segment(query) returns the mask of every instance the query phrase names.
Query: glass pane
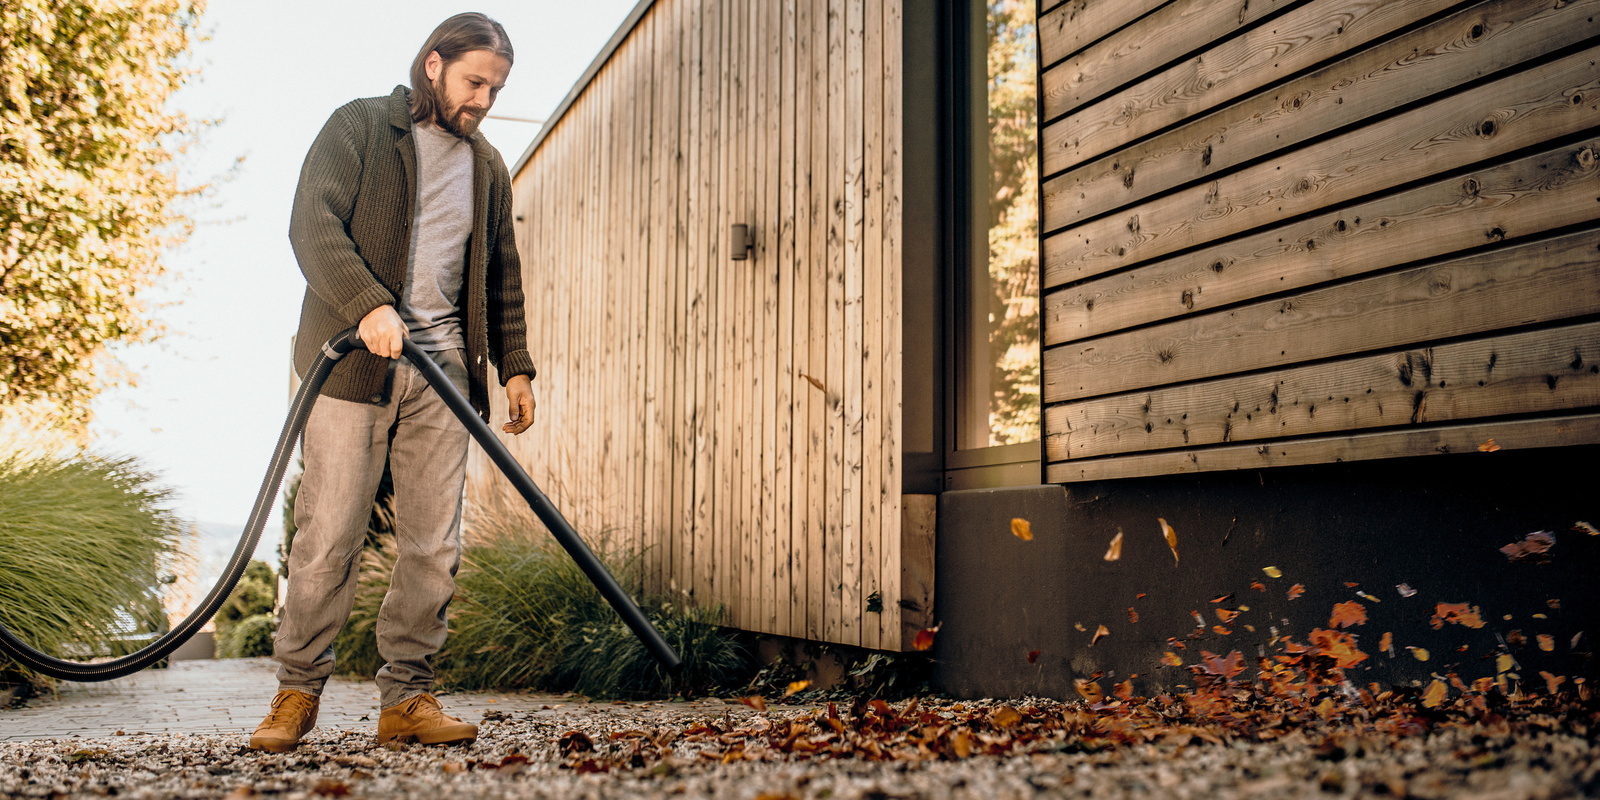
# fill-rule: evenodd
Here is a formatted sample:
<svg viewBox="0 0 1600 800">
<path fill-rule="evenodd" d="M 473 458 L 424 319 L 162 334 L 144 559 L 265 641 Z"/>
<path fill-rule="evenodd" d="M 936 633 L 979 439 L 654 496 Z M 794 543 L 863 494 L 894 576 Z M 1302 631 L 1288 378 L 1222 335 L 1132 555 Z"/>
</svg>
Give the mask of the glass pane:
<svg viewBox="0 0 1600 800">
<path fill-rule="evenodd" d="M 968 448 L 1022 443 L 1040 438 L 1040 393 L 1037 118 L 1036 113 L 1037 51 L 1035 0 L 974 0 L 970 106 L 972 113 L 970 170 L 972 245 L 968 291 L 963 401 L 970 407 L 960 416 L 959 447 Z"/>
</svg>

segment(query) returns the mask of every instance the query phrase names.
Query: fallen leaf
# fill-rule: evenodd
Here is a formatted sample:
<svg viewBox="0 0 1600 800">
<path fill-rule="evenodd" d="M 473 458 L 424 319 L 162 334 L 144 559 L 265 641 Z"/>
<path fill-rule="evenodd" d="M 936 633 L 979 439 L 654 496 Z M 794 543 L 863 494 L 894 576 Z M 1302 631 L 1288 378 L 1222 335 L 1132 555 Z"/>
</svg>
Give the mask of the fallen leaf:
<svg viewBox="0 0 1600 800">
<path fill-rule="evenodd" d="M 1131 623 L 1138 623 L 1139 619 L 1139 615 L 1133 607 L 1128 607 L 1128 614 Z"/>
<path fill-rule="evenodd" d="M 1545 671 L 1541 670 L 1539 674 L 1546 682 L 1546 687 L 1549 694 L 1556 694 L 1560 685 L 1566 681 L 1566 676 L 1557 676 Z"/>
<path fill-rule="evenodd" d="M 1243 672 L 1245 668 L 1243 654 L 1237 650 L 1232 651 L 1225 657 L 1202 650 L 1201 654 L 1205 672 L 1212 675 L 1219 675 L 1229 679 L 1235 677 Z"/>
<path fill-rule="evenodd" d="M 995 726 L 1003 729 L 1015 726 L 1022 718 L 1021 714 L 1008 705 L 1002 705 L 991 715 L 990 720 Z"/>
<path fill-rule="evenodd" d="M 1436 708 L 1445 700 L 1448 694 L 1448 687 L 1444 682 L 1435 679 L 1428 687 L 1425 691 L 1423 697 L 1423 706 L 1429 708 Z"/>
<path fill-rule="evenodd" d="M 1577 521 L 1572 527 L 1573 530 L 1585 533 L 1591 536 L 1600 536 L 1600 530 L 1586 521 Z"/>
<path fill-rule="evenodd" d="M 558 749 L 565 755 L 583 752 L 592 752 L 595 748 L 592 738 L 580 731 L 570 730 L 562 734 L 557 741 Z"/>
<path fill-rule="evenodd" d="M 1103 558 L 1106 561 L 1116 561 L 1120 559 L 1122 552 L 1123 533 L 1120 529 L 1111 541 L 1108 549 Z"/>
<path fill-rule="evenodd" d="M 1554 640 L 1552 636 L 1544 634 L 1540 634 L 1536 636 L 1538 648 L 1543 651 L 1550 652 L 1554 650 Z"/>
<path fill-rule="evenodd" d="M 343 782 L 331 779 L 323 779 L 316 782 L 312 789 L 313 794 L 328 797 L 344 797 L 352 794 L 349 786 Z"/>
<path fill-rule="evenodd" d="M 1527 560 L 1537 563 L 1547 562 L 1549 558 L 1548 553 L 1556 542 L 1554 534 L 1548 531 L 1540 531 L 1526 535 L 1522 541 L 1512 543 L 1498 549 L 1512 562 Z"/>
<path fill-rule="evenodd" d="M 1165 665 L 1177 667 L 1182 666 L 1183 662 L 1181 658 L 1174 651 L 1166 651 L 1160 661 Z"/>
<path fill-rule="evenodd" d="M 1501 448 L 1495 441 L 1493 438 L 1491 438 L 1477 446 L 1480 452 L 1492 452 L 1500 450 Z"/>
<path fill-rule="evenodd" d="M 812 684 L 809 680 L 799 680 L 788 684 L 782 697 L 787 698 L 801 691 L 803 691 Z"/>
<path fill-rule="evenodd" d="M 1298 598 L 1305 593 L 1305 588 L 1303 584 L 1295 583 L 1286 593 L 1288 600 L 1293 600 Z"/>
<path fill-rule="evenodd" d="M 1348 628 L 1357 625 L 1364 625 L 1367 620 L 1367 616 L 1364 606 L 1354 601 L 1337 603 L 1334 607 L 1328 625 L 1332 628 Z"/>
<path fill-rule="evenodd" d="M 1379 647 L 1380 651 L 1386 652 L 1392 657 L 1394 654 L 1392 632 L 1385 632 L 1381 637 Z"/>
<path fill-rule="evenodd" d="M 1174 556 L 1175 564 L 1179 563 L 1179 559 L 1177 545 L 1177 536 L 1174 529 L 1170 526 L 1164 518 L 1158 518 L 1165 539 Z"/>
<path fill-rule="evenodd" d="M 1479 608 L 1465 603 L 1440 603 L 1436 604 L 1436 610 L 1430 621 L 1434 630 L 1442 629 L 1445 623 L 1457 624 L 1474 629 L 1482 629 L 1484 625 Z"/>
<path fill-rule="evenodd" d="M 1251 588 L 1264 593 L 1266 590 L 1266 586 L 1258 580 L 1253 580 L 1251 583 Z"/>
<path fill-rule="evenodd" d="M 1396 584 L 1397 593 L 1398 592 L 1402 598 L 1408 598 L 1417 594 L 1417 591 L 1411 587 L 1406 583 Z"/>
<path fill-rule="evenodd" d="M 1269 577 L 1274 579 L 1282 577 L 1282 572 L 1275 566 L 1268 566 L 1263 568 L 1263 572 Z"/>
<path fill-rule="evenodd" d="M 467 771 L 465 764 L 459 761 L 445 761 L 441 767 L 442 771 L 448 774 L 461 774 Z"/>
<path fill-rule="evenodd" d="M 1418 661 L 1428 661 L 1430 657 L 1429 651 L 1426 648 L 1407 646 L 1407 648 Z"/>
<path fill-rule="evenodd" d="M 737 698 L 738 702 L 758 711 L 767 711 L 767 705 L 764 697 L 757 695 Z"/>
<path fill-rule="evenodd" d="M 1104 693 L 1102 687 L 1095 681 L 1080 679 L 1075 679 L 1074 684 L 1075 690 L 1087 701 L 1091 704 L 1101 703 L 1104 699 Z"/>
<path fill-rule="evenodd" d="M 1091 648 L 1095 644 L 1102 638 L 1109 635 L 1109 630 L 1104 624 L 1097 626 L 1097 629 L 1092 637 L 1090 644 Z"/>
<path fill-rule="evenodd" d="M 957 757 L 964 759 L 970 757 L 972 750 L 972 745 L 971 736 L 965 731 L 959 731 L 951 736 L 950 741 L 952 750 Z"/>
<path fill-rule="evenodd" d="M 1030 524 L 1026 519 L 1018 518 L 1011 519 L 1011 530 L 1014 536 L 1024 541 L 1032 541 L 1033 537 Z"/>
<path fill-rule="evenodd" d="M 1027 652 L 1026 657 L 1027 663 L 1031 664 L 1035 664 L 1041 653 L 1040 649 Z"/>
<path fill-rule="evenodd" d="M 923 629 L 916 634 L 913 641 L 913 649 L 920 651 L 926 651 L 932 648 L 934 641 L 936 635 L 942 627 L 942 623 L 931 628 Z"/>
</svg>

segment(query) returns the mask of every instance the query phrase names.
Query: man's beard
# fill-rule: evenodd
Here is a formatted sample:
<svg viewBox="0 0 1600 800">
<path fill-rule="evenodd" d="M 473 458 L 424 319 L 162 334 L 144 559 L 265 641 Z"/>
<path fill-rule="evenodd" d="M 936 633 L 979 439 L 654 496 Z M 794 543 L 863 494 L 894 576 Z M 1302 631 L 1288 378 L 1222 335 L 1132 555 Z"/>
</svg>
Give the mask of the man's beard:
<svg viewBox="0 0 1600 800">
<path fill-rule="evenodd" d="M 440 85 L 441 81 L 434 81 L 434 96 L 439 99 L 438 105 L 441 110 L 435 113 L 434 123 L 440 128 L 462 139 L 468 139 L 476 132 L 481 121 L 487 112 L 487 108 L 464 104 L 460 104 L 444 112 L 447 99 L 444 88 Z"/>
</svg>

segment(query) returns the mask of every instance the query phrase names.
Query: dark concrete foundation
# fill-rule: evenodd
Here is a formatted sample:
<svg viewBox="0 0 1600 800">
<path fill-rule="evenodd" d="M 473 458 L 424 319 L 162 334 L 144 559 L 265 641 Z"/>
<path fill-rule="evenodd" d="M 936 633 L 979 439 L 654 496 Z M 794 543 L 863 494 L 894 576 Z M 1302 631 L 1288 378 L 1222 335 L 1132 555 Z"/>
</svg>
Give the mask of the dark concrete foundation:
<svg viewBox="0 0 1600 800">
<path fill-rule="evenodd" d="M 1104 672 L 1103 687 L 1135 675 L 1135 690 L 1150 695 L 1194 684 L 1190 670 L 1160 663 L 1168 650 L 1197 665 L 1203 650 L 1221 655 L 1240 650 L 1253 675 L 1257 655 L 1279 652 L 1272 629 L 1304 645 L 1313 629 L 1328 628 L 1334 604 L 1351 600 L 1363 605 L 1369 620 L 1350 629 L 1369 658 L 1347 673 L 1357 684 L 1412 685 L 1454 672 L 1466 681 L 1496 675 L 1496 654 L 1509 651 L 1524 684 L 1544 688 L 1540 672 L 1596 680 L 1595 638 L 1600 631 L 1600 538 L 1572 529 L 1578 520 L 1600 525 L 1600 447 L 1575 447 L 1549 451 L 1475 453 L 1386 461 L 947 493 L 939 498 L 936 607 L 942 627 L 934 647 L 936 687 L 959 697 L 1074 696 L 1073 679 Z M 1512 562 L 1498 549 L 1542 529 L 1557 537 L 1546 562 Z M 1468 603 L 1480 609 L 1484 627 L 1432 626 L 1437 603 Z M 1177 532 L 1178 562 L 1163 537 L 1158 518 L 1165 518 Z M 1016 516 L 1030 521 L 1034 539 L 1014 537 L 1009 523 Z M 1103 559 L 1117 531 L 1124 534 L 1120 561 Z M 1216 610 L 1245 608 L 1221 633 Z M 1393 633 L 1393 654 L 1378 649 L 1384 632 Z M 1429 660 L 1419 661 L 1407 646 L 1429 650 Z M 1288 599 L 1293 585 L 1303 584 L 1304 595 Z M 1403 582 L 1416 592 L 1405 598 L 1396 587 Z M 1100 624 L 1110 632 L 1090 645 Z M 1540 634 L 1549 636 L 1550 652 L 1540 648 Z"/>
</svg>

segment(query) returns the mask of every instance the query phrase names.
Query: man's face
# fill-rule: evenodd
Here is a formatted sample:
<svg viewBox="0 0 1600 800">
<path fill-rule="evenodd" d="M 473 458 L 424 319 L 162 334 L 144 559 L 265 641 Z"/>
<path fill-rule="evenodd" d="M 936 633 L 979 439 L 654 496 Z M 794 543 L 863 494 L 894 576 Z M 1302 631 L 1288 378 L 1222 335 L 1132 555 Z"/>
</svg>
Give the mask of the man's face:
<svg viewBox="0 0 1600 800">
<path fill-rule="evenodd" d="M 439 109 L 434 122 L 440 128 L 463 138 L 470 137 L 488 112 L 506 81 L 512 65 L 507 59 L 488 50 L 477 50 L 468 52 L 447 66 L 437 52 L 431 53 L 424 66 L 439 100 Z"/>
</svg>

